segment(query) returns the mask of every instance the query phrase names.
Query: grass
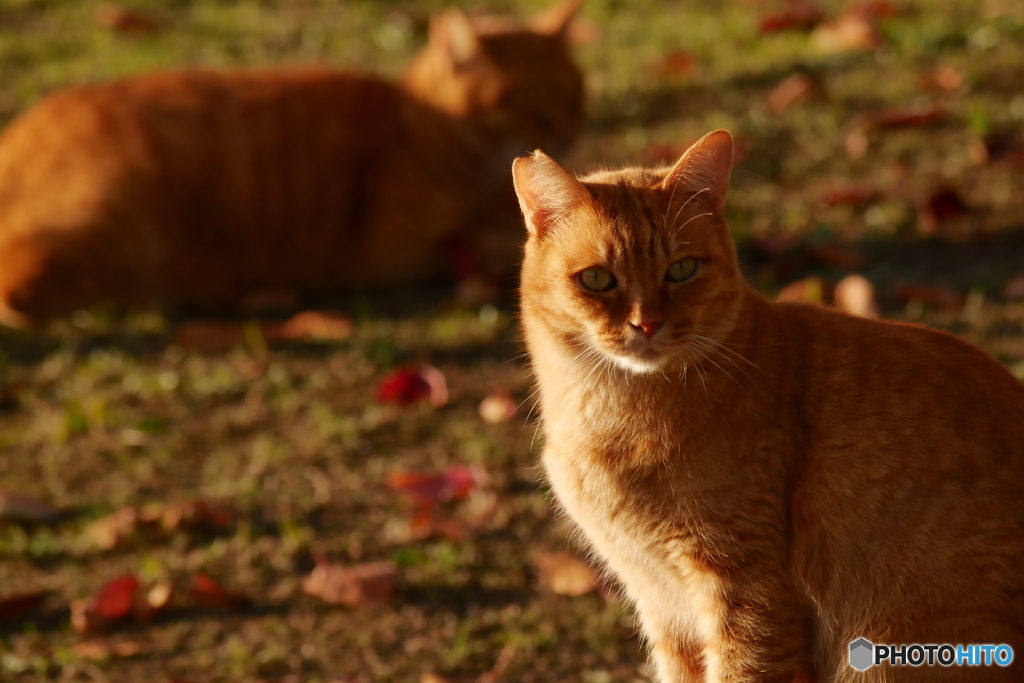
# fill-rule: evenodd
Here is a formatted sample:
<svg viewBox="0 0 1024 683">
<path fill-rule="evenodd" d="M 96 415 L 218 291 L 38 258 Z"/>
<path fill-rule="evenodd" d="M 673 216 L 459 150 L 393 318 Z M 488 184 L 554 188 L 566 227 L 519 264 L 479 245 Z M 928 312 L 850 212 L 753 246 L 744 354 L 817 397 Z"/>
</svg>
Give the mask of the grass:
<svg viewBox="0 0 1024 683">
<path fill-rule="evenodd" d="M 578 599 L 553 595 L 540 588 L 531 567 L 531 554 L 571 546 L 569 527 L 554 512 L 534 466 L 533 433 L 523 410 L 508 424 L 486 425 L 475 412 L 480 399 L 499 387 L 526 402 L 532 384 L 518 348 L 514 305 L 459 309 L 444 290 L 426 289 L 341 302 L 359 321 L 351 339 L 266 349 L 257 339 L 225 353 L 195 353 L 170 343 L 173 322 L 148 311 L 117 319 L 100 311 L 76 314 L 33 336 L 0 330 L 0 398 L 0 460 L 0 488 L 37 496 L 71 512 L 55 525 L 0 524 L 0 595 L 38 588 L 53 590 L 40 612 L 27 622 L 0 625 L 0 678 L 21 680 L 414 681 L 427 671 L 466 681 L 489 669 L 507 643 L 517 647 L 506 680 L 616 682 L 648 680 L 629 609 L 593 594 Z M 1024 112 L 1018 77 L 1024 67 L 1024 12 L 1008 0 L 919 0 L 911 13 L 880 22 L 887 47 L 860 54 L 821 54 L 802 33 L 759 34 L 760 3 L 588 0 L 582 15 L 601 35 L 577 50 L 590 86 L 590 124 L 572 159 L 573 165 L 652 163 L 714 127 L 730 127 L 748 151 L 732 182 L 730 217 L 754 284 L 767 293 L 809 274 L 834 282 L 851 267 L 802 255 L 801 245 L 840 247 L 861 258 L 855 267 L 875 284 L 886 317 L 923 322 L 962 334 L 1024 377 L 1024 304 L 999 295 L 1006 280 L 1024 270 L 1020 170 L 1006 163 L 978 163 L 970 146 L 989 130 L 1021 131 Z M 0 6 L 0 120 L 8 120 L 48 91 L 73 83 L 186 64 L 253 65 L 318 59 L 394 75 L 423 41 L 427 17 L 441 2 L 154 0 L 136 3 L 165 23 L 154 35 L 122 36 L 95 25 L 96 3 L 67 0 L 6 0 Z M 225 613 L 192 609 L 114 633 L 144 645 L 138 656 L 91 661 L 77 654 L 65 606 L 128 570 L 152 581 L 202 571 L 256 600 L 252 609 Z M 464 540 L 409 538 L 408 507 L 383 484 L 395 470 L 436 471 L 461 462 L 484 467 L 498 508 L 488 526 Z M 222 532 L 145 535 L 109 551 L 98 550 L 84 535 L 89 522 L 125 505 L 198 497 L 229 500 L 240 512 L 236 523 Z M 398 593 L 387 605 L 355 609 L 331 607 L 303 594 L 300 583 L 319 555 L 341 564 L 393 558 L 403 568 Z M 445 408 L 380 406 L 372 389 L 390 368 L 427 360 L 446 372 L 453 400 Z M 939 102 L 949 113 L 939 125 L 870 132 L 866 155 L 852 159 L 844 148 L 857 119 L 879 108 Z M 779 81 L 799 69 L 820 79 L 828 94 L 773 115 L 766 102 Z M 919 230 L 919 209 L 936 187 L 949 185 L 971 209 L 928 235 Z M 824 206 L 821 193 L 854 182 L 896 189 L 869 207 Z M 900 298 L 899 286 L 935 283 L 966 297 L 965 305 L 939 306 Z M 957 69 L 965 84 L 954 93 L 923 90 L 921 76 L 941 66 Z M 665 74 L 665 55 L 681 49 L 694 57 L 693 71 Z M 494 3 L 490 9 L 528 12 L 546 2 Z M 779 256 L 764 246 L 788 240 L 796 246 Z"/>
</svg>

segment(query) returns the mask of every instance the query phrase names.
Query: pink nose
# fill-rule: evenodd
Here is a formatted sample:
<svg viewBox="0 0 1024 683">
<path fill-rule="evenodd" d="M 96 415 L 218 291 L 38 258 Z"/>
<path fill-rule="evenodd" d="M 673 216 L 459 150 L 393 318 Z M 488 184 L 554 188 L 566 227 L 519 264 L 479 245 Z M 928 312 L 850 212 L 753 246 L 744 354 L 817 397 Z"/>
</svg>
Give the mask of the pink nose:
<svg viewBox="0 0 1024 683">
<path fill-rule="evenodd" d="M 639 323 L 630 323 L 634 329 L 641 330 L 646 337 L 649 338 L 653 337 L 664 324 L 660 321 L 642 321 Z"/>
</svg>

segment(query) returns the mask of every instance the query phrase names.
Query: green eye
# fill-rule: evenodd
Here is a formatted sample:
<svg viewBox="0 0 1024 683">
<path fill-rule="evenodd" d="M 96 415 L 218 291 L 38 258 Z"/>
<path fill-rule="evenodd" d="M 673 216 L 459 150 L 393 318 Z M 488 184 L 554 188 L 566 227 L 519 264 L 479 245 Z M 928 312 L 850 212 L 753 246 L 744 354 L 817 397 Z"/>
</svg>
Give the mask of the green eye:
<svg viewBox="0 0 1024 683">
<path fill-rule="evenodd" d="M 665 275 L 665 280 L 672 282 L 682 282 L 691 278 L 696 274 L 698 267 L 698 261 L 693 258 L 686 258 L 672 264 L 668 269 Z"/>
<path fill-rule="evenodd" d="M 612 290 L 617 284 L 617 280 L 611 272 L 603 268 L 596 267 L 584 270 L 578 276 L 580 282 L 585 289 L 595 292 L 602 292 Z"/>
</svg>

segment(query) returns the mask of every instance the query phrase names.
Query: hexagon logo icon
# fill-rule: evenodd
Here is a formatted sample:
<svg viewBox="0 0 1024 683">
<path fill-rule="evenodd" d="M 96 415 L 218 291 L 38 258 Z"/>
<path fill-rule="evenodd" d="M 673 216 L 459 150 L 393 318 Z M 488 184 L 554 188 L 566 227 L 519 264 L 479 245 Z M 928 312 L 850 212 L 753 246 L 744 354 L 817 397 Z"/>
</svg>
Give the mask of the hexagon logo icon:
<svg viewBox="0 0 1024 683">
<path fill-rule="evenodd" d="M 864 671 L 874 665 L 874 660 L 873 653 L 874 647 L 872 643 L 864 638 L 859 638 L 849 644 L 849 660 L 850 666 L 858 671 Z"/>
</svg>

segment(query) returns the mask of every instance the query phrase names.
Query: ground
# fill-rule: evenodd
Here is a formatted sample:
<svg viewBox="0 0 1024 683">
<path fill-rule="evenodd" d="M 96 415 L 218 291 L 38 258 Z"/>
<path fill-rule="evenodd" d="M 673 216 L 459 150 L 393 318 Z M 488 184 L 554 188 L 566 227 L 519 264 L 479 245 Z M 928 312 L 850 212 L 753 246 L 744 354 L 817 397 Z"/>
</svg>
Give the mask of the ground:
<svg viewBox="0 0 1024 683">
<path fill-rule="evenodd" d="M 0 620 L 0 679 L 33 681 L 416 681 L 428 674 L 472 681 L 509 655 L 502 681 L 648 681 L 650 677 L 630 612 L 608 589 L 574 597 L 555 593 L 540 580 L 536 559 L 552 551 L 581 550 L 538 476 L 529 372 L 521 353 L 514 300 L 472 307 L 454 304 L 447 285 L 383 295 L 355 296 L 337 303 L 356 323 L 348 339 L 269 344 L 253 325 L 232 349 L 205 352 L 173 342 L 177 322 L 152 311 L 116 317 L 101 311 L 75 314 L 31 335 L 0 329 L 0 489 L 52 503 L 62 514 L 45 524 L 0 519 L 0 598 L 43 588 L 50 592 L 25 618 Z M 586 0 L 576 50 L 589 82 L 589 123 L 569 165 L 669 162 L 702 133 L 722 126 L 735 132 L 739 157 L 730 191 L 729 215 L 751 283 L 766 294 L 800 298 L 828 300 L 830 286 L 854 271 L 872 282 L 883 316 L 948 329 L 989 351 L 1021 378 L 1024 372 L 1024 267 L 1024 89 L 1024 10 L 1013 0 L 926 0 L 892 3 L 819 3 L 828 20 L 865 15 L 874 35 L 800 30 L 768 31 L 763 22 L 788 6 L 768 0 Z M 97 22 L 98 3 L 75 0 L 6 0 L 0 7 L 0 120 L 7 121 L 45 93 L 64 85 L 175 65 L 253 65 L 321 59 L 393 75 L 423 41 L 427 17 L 441 2 L 308 0 L 142 0 L 132 5 L 158 23 L 154 31 L 115 31 Z M 127 620 L 105 633 L 78 634 L 71 626 L 67 607 L 121 574 L 134 573 L 146 584 L 186 581 L 198 571 L 250 600 L 246 605 L 184 604 L 142 624 Z M 442 472 L 468 464 L 487 477 L 463 502 L 442 505 L 462 526 L 422 537 L 410 531 L 409 497 L 387 485 L 398 472 Z M 199 499 L 223 503 L 233 514 L 224 524 L 139 530 L 106 549 L 97 546 L 90 524 L 128 506 Z M 399 568 L 394 593 L 383 603 L 336 607 L 303 592 L 302 581 L 319 560 L 342 566 L 389 559 Z M 450 399 L 445 406 L 378 404 L 374 389 L 388 373 L 409 363 L 431 363 L 447 377 Z M 479 401 L 496 391 L 509 391 L 521 408 L 508 422 L 489 424 L 478 415 Z M 488 10 L 526 14 L 545 2 L 489 3 Z M 79 645 L 99 642 L 99 655 Z"/>
</svg>

